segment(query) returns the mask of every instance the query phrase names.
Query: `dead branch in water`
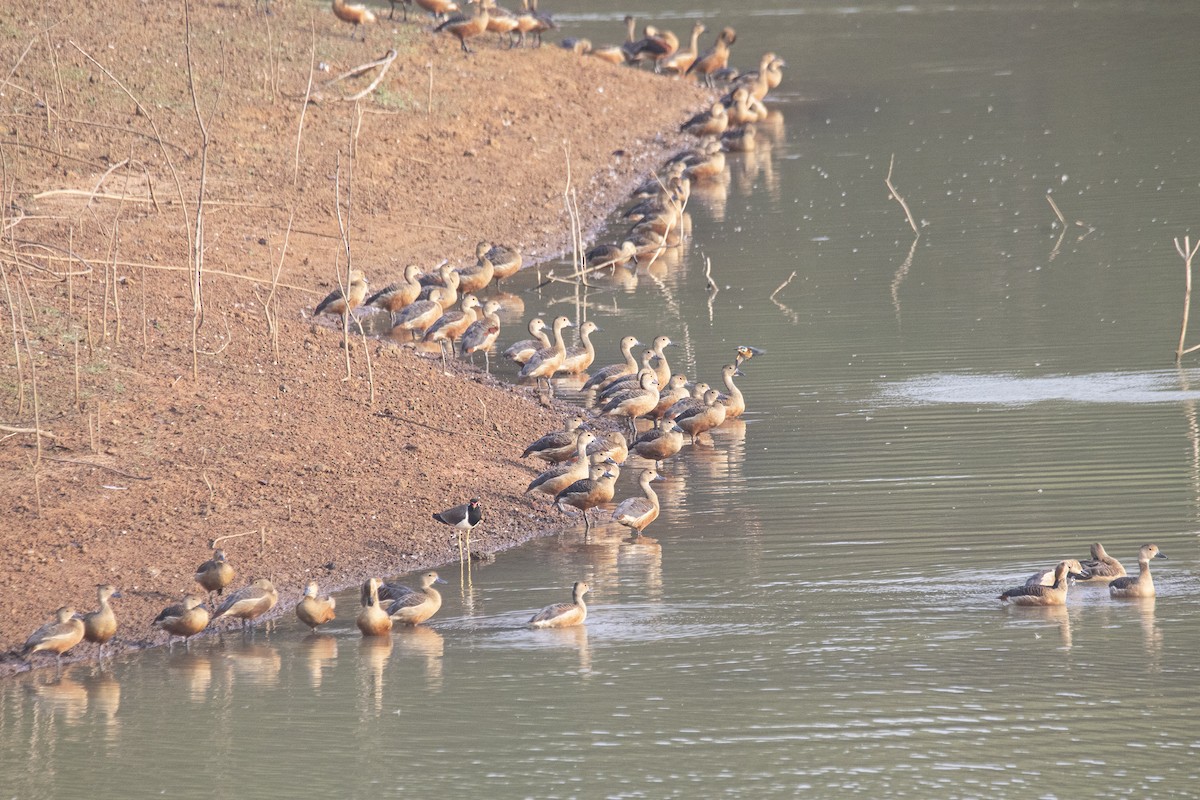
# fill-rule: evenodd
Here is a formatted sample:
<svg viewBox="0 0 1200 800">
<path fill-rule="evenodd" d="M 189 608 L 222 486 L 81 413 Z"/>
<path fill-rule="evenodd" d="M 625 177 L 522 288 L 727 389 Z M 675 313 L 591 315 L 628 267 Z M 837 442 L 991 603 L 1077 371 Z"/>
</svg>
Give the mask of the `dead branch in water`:
<svg viewBox="0 0 1200 800">
<path fill-rule="evenodd" d="M 1065 228 L 1067 223 L 1061 211 L 1051 196 L 1047 193 L 1046 199 L 1057 217 L 1061 225 Z"/>
<path fill-rule="evenodd" d="M 790 284 L 797 274 L 797 271 L 792 271 L 788 278 L 783 282 L 769 295 L 769 299 L 774 300 L 776 295 Z"/>
<path fill-rule="evenodd" d="M 711 261 L 709 257 L 705 255 L 705 275 L 709 292 L 707 301 L 710 323 L 712 326 L 714 319 L 714 302 L 715 298 L 720 291 L 711 274 Z"/>
<path fill-rule="evenodd" d="M 1176 364 L 1180 362 L 1184 354 L 1200 349 L 1200 344 L 1185 349 L 1185 341 L 1190 313 L 1190 304 L 1192 285 L 1192 261 L 1197 252 L 1200 251 L 1200 241 L 1193 247 L 1190 241 L 1190 236 L 1184 236 L 1182 243 L 1177 236 L 1174 240 L 1174 244 L 1178 253 L 1185 263 L 1185 299 L 1183 317 L 1179 342 L 1176 352 Z"/>
<path fill-rule="evenodd" d="M 889 169 L 885 180 L 885 184 L 891 193 L 891 197 L 897 201 L 904 211 L 908 222 L 915 234 L 919 237 L 920 232 L 916 223 L 906 202 L 896 189 L 891 180 L 894 166 L 894 152 L 889 163 Z"/>
</svg>

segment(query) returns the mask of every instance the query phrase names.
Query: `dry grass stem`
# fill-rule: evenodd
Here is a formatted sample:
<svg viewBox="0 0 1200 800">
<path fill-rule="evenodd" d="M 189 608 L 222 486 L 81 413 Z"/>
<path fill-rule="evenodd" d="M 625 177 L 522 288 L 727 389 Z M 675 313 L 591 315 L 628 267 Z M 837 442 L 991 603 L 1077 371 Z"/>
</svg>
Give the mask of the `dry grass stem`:
<svg viewBox="0 0 1200 800">
<path fill-rule="evenodd" d="M 889 169 L 885 180 L 885 184 L 891 193 L 891 197 L 897 201 L 904 211 L 908 222 L 914 233 L 919 238 L 920 232 L 909 208 L 906 202 L 896 189 L 891 180 L 894 166 L 894 152 L 889 163 Z"/>
<path fill-rule="evenodd" d="M 1051 196 L 1047 194 L 1046 199 L 1060 223 L 1065 228 L 1067 224 L 1064 216 Z"/>
</svg>

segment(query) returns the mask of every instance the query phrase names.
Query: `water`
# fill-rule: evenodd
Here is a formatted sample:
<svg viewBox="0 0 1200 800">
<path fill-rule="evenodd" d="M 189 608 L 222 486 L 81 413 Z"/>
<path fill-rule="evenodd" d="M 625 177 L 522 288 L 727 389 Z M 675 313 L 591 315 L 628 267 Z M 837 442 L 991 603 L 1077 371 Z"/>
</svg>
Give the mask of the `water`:
<svg viewBox="0 0 1200 800">
<path fill-rule="evenodd" d="M 632 288 L 604 285 L 587 295 L 603 364 L 615 360 L 619 336 L 667 334 L 680 343 L 674 368 L 713 380 L 739 343 L 769 350 L 744 366 L 748 413 L 675 461 L 661 487 L 664 511 L 639 543 L 612 527 L 536 541 L 452 582 L 434 625 L 369 645 L 353 630 L 353 596 L 327 635 L 308 638 L 289 617 L 268 631 L 123 659 L 101 674 L 88 667 L 22 677 L 0 685 L 0 784 L 11 797 L 256 796 L 304 789 L 313 796 L 577 797 L 854 796 L 1012 797 L 1195 796 L 1200 690 L 1195 531 L 1200 498 L 1199 372 L 1172 366 L 1182 302 L 1182 265 L 1170 240 L 1190 232 L 1200 176 L 1200 151 L 1186 101 L 1200 63 L 1193 41 L 1200 12 L 1178 3 L 981 3 L 843 6 L 754 0 L 740 5 L 735 62 L 749 67 L 768 48 L 789 61 L 769 151 L 732 159 L 728 191 L 693 198 L 691 244 Z M 1155 562 L 1156 601 L 1114 603 L 1101 587 L 1076 586 L 1065 609 L 1002 609 L 995 595 L 1061 557 L 1082 557 L 1097 539 L 1130 567 L 1138 545 L 1153 540 L 1171 560 Z M 594 586 L 586 628 L 533 633 L 521 625 L 540 606 L 565 599 L 578 578 Z M 624 6 L 597 0 L 561 22 L 597 41 L 619 40 Z M 574 311 L 573 292 L 556 286 L 523 296 L 527 313 Z M 894 153 L 893 181 L 922 227 L 918 242 L 883 184 Z M 666 2 L 658 16 L 682 33 L 701 6 Z M 704 256 L 721 291 L 708 305 Z M 1064 231 L 1044 197 L 1050 191 L 1069 223 Z M 617 498 L 634 493 L 633 470 L 626 470 Z M 508 319 L 501 341 L 524 337 Z M 701 11 L 714 29 L 724 15 Z"/>
</svg>

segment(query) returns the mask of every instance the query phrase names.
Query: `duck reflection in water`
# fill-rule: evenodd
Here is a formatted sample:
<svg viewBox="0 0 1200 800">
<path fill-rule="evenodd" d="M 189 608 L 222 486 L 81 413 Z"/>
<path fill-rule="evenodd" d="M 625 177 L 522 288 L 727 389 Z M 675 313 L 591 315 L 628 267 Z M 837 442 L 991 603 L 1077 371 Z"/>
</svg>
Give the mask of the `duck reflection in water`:
<svg viewBox="0 0 1200 800">
<path fill-rule="evenodd" d="M 364 683 L 362 695 L 365 701 L 369 698 L 370 707 L 363 711 L 378 716 L 383 708 L 384 672 L 393 649 L 393 635 L 376 637 L 361 637 L 359 648 L 359 672 Z"/>
<path fill-rule="evenodd" d="M 241 642 L 228 646 L 224 653 L 224 664 L 226 678 L 231 687 L 238 681 L 242 681 L 251 686 L 276 686 L 279 682 L 282 660 L 278 650 L 273 646 L 248 642 Z"/>
<path fill-rule="evenodd" d="M 36 679 L 27 684 L 27 690 L 35 699 L 37 707 L 49 713 L 51 717 L 61 717 L 66 724 L 72 725 L 80 721 L 86 714 L 89 703 L 89 697 L 85 687 L 73 678 L 71 673 L 78 668 L 75 664 L 65 668 L 52 680 L 44 682 Z"/>
<path fill-rule="evenodd" d="M 312 689 L 319 690 L 323 681 L 323 674 L 326 668 L 332 667 L 338 656 L 338 643 L 336 637 L 328 634 L 312 633 L 304 638 L 300 643 L 300 647 L 309 675 L 309 682 Z"/>
<path fill-rule="evenodd" d="M 435 630 L 426 626 L 402 627 L 392 637 L 402 656 L 411 656 L 423 659 L 427 691 L 434 692 L 441 690 L 443 682 L 444 636 Z"/>
<path fill-rule="evenodd" d="M 107 738 L 114 739 L 120 728 L 120 721 L 117 715 L 120 706 L 121 692 L 120 682 L 109 671 L 97 670 L 85 679 L 84 684 L 88 697 L 89 705 L 104 723 Z"/>
<path fill-rule="evenodd" d="M 190 699 L 193 703 L 200 703 L 205 702 L 212 683 L 212 673 L 213 655 L 208 652 L 196 652 L 184 651 L 169 656 L 167 663 L 168 670 L 182 678 Z"/>
</svg>

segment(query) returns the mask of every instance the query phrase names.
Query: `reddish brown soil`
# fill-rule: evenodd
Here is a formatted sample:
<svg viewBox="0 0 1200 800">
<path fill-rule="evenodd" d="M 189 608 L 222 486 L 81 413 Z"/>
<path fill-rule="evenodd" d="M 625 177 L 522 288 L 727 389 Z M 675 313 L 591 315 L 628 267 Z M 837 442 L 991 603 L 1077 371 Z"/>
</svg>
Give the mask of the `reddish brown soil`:
<svg viewBox="0 0 1200 800">
<path fill-rule="evenodd" d="M 309 578 L 330 590 L 455 559 L 454 538 L 429 515 L 478 493 L 488 512 L 477 546 L 490 551 L 510 546 L 558 523 L 521 494 L 534 469 L 516 458 L 527 440 L 559 424 L 561 413 L 463 366 L 451 376 L 409 351 L 371 342 L 374 403 L 361 341 L 352 342 L 349 379 L 339 331 L 310 322 L 312 308 L 346 269 L 334 198 L 338 168 L 353 260 L 378 287 L 398 276 L 404 264 L 468 263 L 479 239 L 518 245 L 530 260 L 563 250 L 569 238 L 563 199 L 566 142 L 586 228 L 591 228 L 677 141 L 668 133 L 706 98 L 693 86 L 575 56 L 556 47 L 502 52 L 491 38 L 466 57 L 452 38 L 431 34 L 426 22 L 375 24 L 364 46 L 321 4 L 274 2 L 268 17 L 249 3 L 193 2 L 191 54 L 198 102 L 210 136 L 205 181 L 203 319 L 194 379 L 188 237 L 201 184 L 201 138 L 189 90 L 182 5 L 78 2 L 64 18 L 50 7 L 14 6 L 0 26 L 0 61 L 11 74 L 0 95 L 2 178 L 3 368 L 0 372 L 0 425 L 48 430 L 39 455 L 33 435 L 0 430 L 0 651 L 12 650 L 60 604 L 92 609 L 97 582 L 118 585 L 121 645 L 132 648 L 157 638 L 147 623 L 163 605 L 196 588 L 191 576 L 215 538 L 254 531 L 222 543 L 243 580 L 271 576 L 289 608 Z M 366 87 L 371 75 L 322 88 L 320 84 L 393 48 L 400 53 L 376 91 L 357 105 L 337 98 Z M 273 349 L 266 313 L 274 268 L 283 263 L 274 302 L 278 349 Z M 317 65 L 297 156 L 297 136 L 311 62 Z"/>
</svg>

